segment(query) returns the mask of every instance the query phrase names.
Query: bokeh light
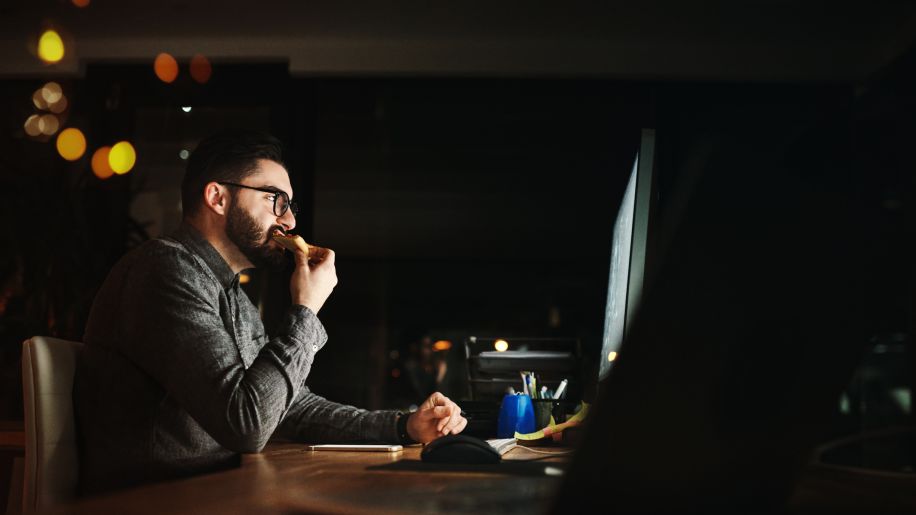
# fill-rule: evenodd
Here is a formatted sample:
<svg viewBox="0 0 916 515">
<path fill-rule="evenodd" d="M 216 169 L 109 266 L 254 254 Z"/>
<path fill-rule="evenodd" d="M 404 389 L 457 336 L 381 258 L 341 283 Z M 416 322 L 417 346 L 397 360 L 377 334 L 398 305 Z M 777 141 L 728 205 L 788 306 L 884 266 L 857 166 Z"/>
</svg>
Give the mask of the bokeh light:
<svg viewBox="0 0 916 515">
<path fill-rule="evenodd" d="M 40 90 L 41 95 L 47 104 L 51 105 L 59 101 L 63 94 L 61 86 L 57 83 L 52 81 L 44 85 Z"/>
<path fill-rule="evenodd" d="M 43 96 L 41 89 L 34 91 L 32 97 L 32 101 L 36 108 L 40 110 L 47 110 L 49 106 Z"/>
<path fill-rule="evenodd" d="M 39 122 L 40 116 L 35 113 L 27 118 L 24 124 L 24 129 L 26 133 L 30 136 L 35 137 L 40 135 L 41 131 L 39 126 Z"/>
<path fill-rule="evenodd" d="M 115 173 L 120 175 L 125 174 L 131 170 L 135 164 L 136 158 L 136 153 L 134 148 L 128 141 L 120 141 L 112 146 L 109 152 L 108 161 L 110 167 Z"/>
<path fill-rule="evenodd" d="M 73 5 L 80 8 L 84 8 L 89 6 L 90 4 L 90 0 L 72 0 Z"/>
<path fill-rule="evenodd" d="M 179 158 L 182 160 L 187 160 L 190 154 L 190 153 L 187 149 L 183 149 L 179 151 Z"/>
<path fill-rule="evenodd" d="M 190 66 L 190 73 L 194 81 L 202 84 L 207 83 L 212 74 L 212 67 L 208 59 L 204 55 L 198 54 L 191 59 Z"/>
<path fill-rule="evenodd" d="M 614 351 L 610 351 L 608 355 L 608 361 L 611 362 L 615 361 L 618 355 L 618 353 Z"/>
<path fill-rule="evenodd" d="M 251 277 L 248 274 L 244 273 L 240 273 L 239 276 L 239 283 L 242 284 L 247 284 L 251 281 Z"/>
<path fill-rule="evenodd" d="M 178 64 L 174 57 L 167 53 L 159 53 L 155 59 L 154 64 L 154 72 L 159 79 L 166 83 L 172 83 L 178 77 Z"/>
<path fill-rule="evenodd" d="M 86 149 L 86 138 L 79 129 L 71 127 L 63 130 L 57 137 L 56 145 L 58 152 L 65 160 L 74 161 L 82 157 Z"/>
<path fill-rule="evenodd" d="M 65 50 L 63 41 L 58 33 L 53 30 L 47 30 L 39 37 L 38 48 L 38 56 L 44 61 L 48 63 L 55 63 L 60 61 L 65 55 Z"/>
<path fill-rule="evenodd" d="M 433 346 L 433 350 L 438 351 L 445 351 L 449 350 L 452 346 L 451 342 L 447 340 L 440 340 L 435 342 Z"/>
<path fill-rule="evenodd" d="M 109 164 L 109 155 L 111 147 L 103 146 L 96 150 L 93 155 L 91 161 L 91 167 L 94 174 L 99 178 L 104 180 L 114 175 L 114 173 Z"/>
<path fill-rule="evenodd" d="M 501 339 L 494 341 L 494 347 L 496 351 L 500 352 L 504 352 L 508 349 L 509 345 L 507 341 L 502 339 Z"/>
<path fill-rule="evenodd" d="M 51 114 L 46 114 L 40 116 L 38 124 L 41 133 L 49 136 L 54 134 L 58 131 L 59 127 L 59 120 L 55 115 Z"/>
<path fill-rule="evenodd" d="M 68 101 L 66 97 L 62 95 L 58 101 L 48 106 L 48 109 L 53 113 L 58 114 L 62 113 L 67 109 L 68 105 Z"/>
</svg>

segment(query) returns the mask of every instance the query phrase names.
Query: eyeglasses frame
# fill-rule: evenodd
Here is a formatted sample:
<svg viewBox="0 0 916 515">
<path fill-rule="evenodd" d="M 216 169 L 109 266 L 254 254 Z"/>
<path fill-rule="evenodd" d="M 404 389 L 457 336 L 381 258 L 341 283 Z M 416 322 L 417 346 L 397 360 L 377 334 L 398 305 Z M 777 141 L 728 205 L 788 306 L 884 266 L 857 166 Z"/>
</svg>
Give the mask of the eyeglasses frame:
<svg viewBox="0 0 916 515">
<path fill-rule="evenodd" d="M 294 217 L 297 216 L 299 211 L 298 204 L 291 200 L 290 199 L 287 193 L 275 188 L 264 188 L 256 187 L 230 182 L 217 182 L 219 185 L 230 186 L 258 191 L 274 194 L 275 196 L 273 203 L 273 212 L 277 217 L 281 217 L 285 215 L 287 211 L 291 210 Z M 281 213 L 277 213 L 277 204 L 278 200 L 281 195 L 286 198 L 286 209 Z"/>
</svg>

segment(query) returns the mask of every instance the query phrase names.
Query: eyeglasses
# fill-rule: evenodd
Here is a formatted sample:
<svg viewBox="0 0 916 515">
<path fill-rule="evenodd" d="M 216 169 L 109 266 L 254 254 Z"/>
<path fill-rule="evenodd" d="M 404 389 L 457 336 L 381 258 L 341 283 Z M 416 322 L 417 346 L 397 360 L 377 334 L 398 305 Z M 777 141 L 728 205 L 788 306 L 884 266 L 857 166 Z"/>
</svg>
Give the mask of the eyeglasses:
<svg viewBox="0 0 916 515">
<path fill-rule="evenodd" d="M 231 186 L 259 191 L 272 194 L 273 196 L 273 212 L 278 217 L 282 217 L 290 209 L 295 217 L 298 213 L 299 209 L 297 203 L 290 201 L 289 197 L 285 192 L 272 188 L 261 188 L 249 186 L 241 184 L 226 182 L 218 182 L 218 184 L 226 186 Z"/>
</svg>

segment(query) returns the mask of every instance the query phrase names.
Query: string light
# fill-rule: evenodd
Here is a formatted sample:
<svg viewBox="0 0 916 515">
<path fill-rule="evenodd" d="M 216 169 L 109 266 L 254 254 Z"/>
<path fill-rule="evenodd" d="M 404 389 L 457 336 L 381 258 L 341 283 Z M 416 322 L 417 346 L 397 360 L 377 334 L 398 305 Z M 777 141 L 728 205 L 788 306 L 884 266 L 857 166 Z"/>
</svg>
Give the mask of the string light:
<svg viewBox="0 0 916 515">
<path fill-rule="evenodd" d="M 110 178 L 114 173 L 109 164 L 109 159 L 110 147 L 104 146 L 96 150 L 93 155 L 91 161 L 91 167 L 95 175 L 102 180 Z"/>
<path fill-rule="evenodd" d="M 197 54 L 191 59 L 190 66 L 190 72 L 192 79 L 201 84 L 208 82 L 212 74 L 212 67 L 208 59 L 204 55 Z"/>
<path fill-rule="evenodd" d="M 60 61 L 65 55 L 65 50 L 63 41 L 58 33 L 53 30 L 47 30 L 39 37 L 38 48 L 38 56 L 47 63 L 55 63 Z"/>
<path fill-rule="evenodd" d="M 136 159 L 136 153 L 134 148 L 128 141 L 120 141 L 112 146 L 109 152 L 108 161 L 110 167 L 116 174 L 121 175 L 128 173 L 134 166 Z"/>
<path fill-rule="evenodd" d="M 66 160 L 71 161 L 75 161 L 82 157 L 86 149 L 86 138 L 79 129 L 70 127 L 64 130 L 57 136 L 56 147 L 59 154 Z"/>
<path fill-rule="evenodd" d="M 24 129 L 26 133 L 30 136 L 35 137 L 41 135 L 41 130 L 39 126 L 39 121 L 40 115 L 34 114 L 27 118 L 24 124 Z"/>
<path fill-rule="evenodd" d="M 48 109 L 53 113 L 58 114 L 62 113 L 66 110 L 68 106 L 68 102 L 66 97 L 62 95 L 58 101 L 50 105 L 49 105 Z"/>
<path fill-rule="evenodd" d="M 47 110 L 49 106 L 48 105 L 46 100 L 45 100 L 41 89 L 34 91 L 32 97 L 32 101 L 35 107 L 39 110 Z"/>
<path fill-rule="evenodd" d="M 63 94 L 61 86 L 57 83 L 52 81 L 47 83 L 39 90 L 42 97 L 47 104 L 51 105 L 59 101 Z"/>
<path fill-rule="evenodd" d="M 178 73 L 178 64 L 174 57 L 167 53 L 159 53 L 155 59 L 154 64 L 154 72 L 159 79 L 166 83 L 171 83 L 176 80 Z"/>
<path fill-rule="evenodd" d="M 49 136 L 54 134 L 58 131 L 59 127 L 59 122 L 56 116 L 52 114 L 46 114 L 40 116 L 38 123 L 39 128 L 42 134 L 49 135 Z"/>
</svg>

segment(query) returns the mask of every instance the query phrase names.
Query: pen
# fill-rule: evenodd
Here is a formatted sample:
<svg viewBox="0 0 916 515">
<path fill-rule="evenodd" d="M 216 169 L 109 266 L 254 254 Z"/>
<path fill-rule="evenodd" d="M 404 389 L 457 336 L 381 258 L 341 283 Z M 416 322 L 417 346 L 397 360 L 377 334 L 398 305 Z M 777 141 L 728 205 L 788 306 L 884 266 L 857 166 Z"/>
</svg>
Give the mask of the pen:
<svg viewBox="0 0 916 515">
<path fill-rule="evenodd" d="M 563 379 L 560 384 L 553 396 L 554 399 L 560 399 L 562 394 L 564 393 L 566 387 L 568 382 L 567 379 Z"/>
<path fill-rule="evenodd" d="M 536 377 L 534 373 L 532 372 L 529 377 L 530 381 L 530 389 L 532 394 L 532 398 L 537 399 L 538 397 L 538 392 L 536 382 Z"/>
</svg>

